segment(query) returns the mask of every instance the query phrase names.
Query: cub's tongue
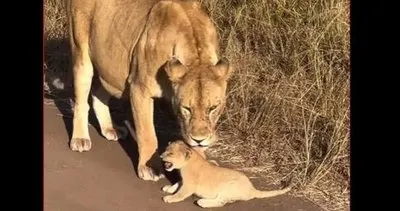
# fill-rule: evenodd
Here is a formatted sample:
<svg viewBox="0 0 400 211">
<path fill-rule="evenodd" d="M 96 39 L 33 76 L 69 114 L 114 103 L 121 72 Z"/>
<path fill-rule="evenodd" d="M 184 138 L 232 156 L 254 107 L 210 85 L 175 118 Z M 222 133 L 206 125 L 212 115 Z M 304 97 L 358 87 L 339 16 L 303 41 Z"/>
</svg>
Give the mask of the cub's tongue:
<svg viewBox="0 0 400 211">
<path fill-rule="evenodd" d="M 168 162 L 164 162 L 164 165 L 165 169 L 169 169 L 172 168 L 172 163 Z"/>
</svg>

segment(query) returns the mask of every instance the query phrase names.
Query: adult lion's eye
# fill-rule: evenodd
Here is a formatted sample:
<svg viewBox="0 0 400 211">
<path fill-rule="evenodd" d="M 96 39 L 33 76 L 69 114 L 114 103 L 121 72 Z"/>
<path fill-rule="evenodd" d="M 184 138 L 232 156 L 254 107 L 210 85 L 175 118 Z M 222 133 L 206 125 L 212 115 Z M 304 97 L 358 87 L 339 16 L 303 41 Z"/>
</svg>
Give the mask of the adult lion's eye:
<svg viewBox="0 0 400 211">
<path fill-rule="evenodd" d="M 219 105 L 213 105 L 215 106 L 211 106 L 208 110 L 208 114 L 209 113 L 217 109 Z"/>
<path fill-rule="evenodd" d="M 185 106 L 181 106 L 181 110 L 183 115 L 188 116 L 191 114 L 191 109 L 189 107 Z"/>
</svg>

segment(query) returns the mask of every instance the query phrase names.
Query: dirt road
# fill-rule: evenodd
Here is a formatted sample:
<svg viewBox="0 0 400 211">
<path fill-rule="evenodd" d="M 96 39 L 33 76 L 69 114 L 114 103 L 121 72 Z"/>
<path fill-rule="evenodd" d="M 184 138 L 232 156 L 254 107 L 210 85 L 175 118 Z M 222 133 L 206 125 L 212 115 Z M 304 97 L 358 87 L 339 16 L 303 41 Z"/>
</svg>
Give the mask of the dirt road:
<svg viewBox="0 0 400 211">
<path fill-rule="evenodd" d="M 144 211 L 173 210 L 177 211 L 184 210 L 206 210 L 198 207 L 194 204 L 195 198 L 191 197 L 180 203 L 168 204 L 164 203 L 161 198 L 165 194 L 161 192 L 161 187 L 170 182 L 165 179 L 158 182 L 150 182 L 139 180 L 136 175 L 133 163 L 124 148 L 131 145 L 121 142 L 109 142 L 102 138 L 91 125 L 90 132 L 93 144 L 91 152 L 82 153 L 73 152 L 67 147 L 69 138 L 63 118 L 56 106 L 52 105 L 45 105 L 44 112 L 44 211 Z M 316 205 L 302 199 L 285 196 L 280 196 L 275 198 L 265 199 L 257 199 L 246 202 L 238 202 L 225 207 L 211 210 L 228 210 L 235 211 L 244 210 L 248 211 L 263 210 L 275 210 L 286 211 L 305 210 L 309 211 L 320 210 Z"/>
</svg>

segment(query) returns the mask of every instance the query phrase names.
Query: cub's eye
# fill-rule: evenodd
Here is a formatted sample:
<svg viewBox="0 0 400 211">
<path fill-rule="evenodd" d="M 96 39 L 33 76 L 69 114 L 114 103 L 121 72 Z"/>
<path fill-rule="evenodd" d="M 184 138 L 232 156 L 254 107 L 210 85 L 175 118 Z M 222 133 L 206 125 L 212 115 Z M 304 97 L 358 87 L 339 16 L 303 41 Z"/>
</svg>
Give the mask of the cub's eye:
<svg viewBox="0 0 400 211">
<path fill-rule="evenodd" d="M 208 110 L 209 113 L 217 109 L 219 105 L 213 105 L 215 106 L 211 106 Z"/>
<path fill-rule="evenodd" d="M 183 106 L 182 105 L 181 110 L 184 115 L 190 115 L 191 113 L 191 109 L 189 107 Z"/>
</svg>

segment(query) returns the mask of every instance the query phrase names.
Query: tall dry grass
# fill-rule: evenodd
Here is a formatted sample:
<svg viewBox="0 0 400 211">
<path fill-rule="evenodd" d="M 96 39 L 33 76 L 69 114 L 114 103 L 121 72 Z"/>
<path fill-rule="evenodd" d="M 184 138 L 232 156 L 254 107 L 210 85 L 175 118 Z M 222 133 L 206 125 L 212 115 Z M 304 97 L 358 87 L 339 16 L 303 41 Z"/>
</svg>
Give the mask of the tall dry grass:
<svg viewBox="0 0 400 211">
<path fill-rule="evenodd" d="M 277 183 L 290 177 L 298 184 L 296 194 L 307 197 L 327 210 L 349 210 L 349 183 L 350 177 L 349 162 L 350 158 L 349 141 L 349 101 L 350 77 L 349 1 L 339 0 L 200 0 L 217 26 L 220 34 L 223 54 L 234 63 L 236 71 L 230 80 L 227 107 L 219 125 L 221 141 L 209 150 L 211 155 L 218 157 L 223 162 L 228 162 L 238 168 L 261 176 L 266 183 Z M 46 62 L 45 67 L 46 75 L 58 75 L 67 72 L 68 55 L 65 49 L 65 16 L 59 0 L 45 0 L 45 11 L 46 43 L 50 43 L 45 49 Z"/>
<path fill-rule="evenodd" d="M 219 156 L 224 160 L 251 172 L 255 171 L 267 176 L 267 181 L 276 182 L 287 177 L 294 177 L 300 192 L 330 211 L 348 209 L 349 199 L 349 89 L 350 68 L 349 61 L 349 2 L 345 0 L 317 0 L 309 1 L 267 0 L 236 0 L 230 1 L 202 0 L 205 6 L 218 27 L 221 37 L 224 54 L 236 63 L 236 72 L 231 80 L 227 111 L 220 124 L 222 140 L 212 151 L 215 156 Z"/>
</svg>

